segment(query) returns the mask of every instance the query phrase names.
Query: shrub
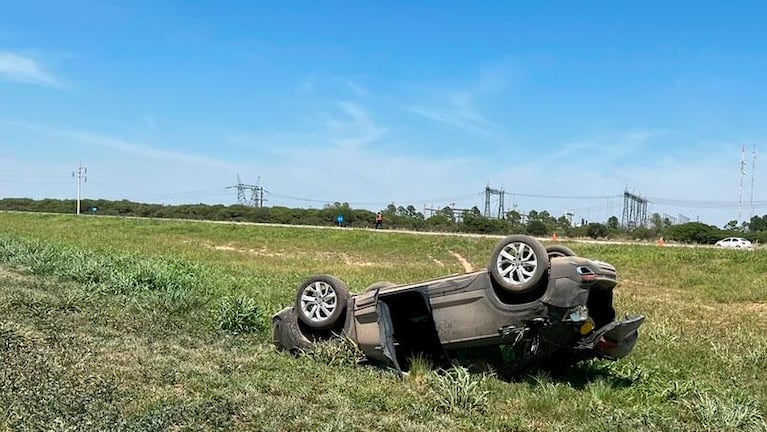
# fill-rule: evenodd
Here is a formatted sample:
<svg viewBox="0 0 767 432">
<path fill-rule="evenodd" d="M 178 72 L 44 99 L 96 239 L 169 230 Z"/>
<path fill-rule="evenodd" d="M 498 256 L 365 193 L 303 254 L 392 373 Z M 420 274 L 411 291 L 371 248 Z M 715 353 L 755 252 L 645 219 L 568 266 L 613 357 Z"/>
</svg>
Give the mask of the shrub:
<svg viewBox="0 0 767 432">
<path fill-rule="evenodd" d="M 538 236 L 547 234 L 548 230 L 547 226 L 542 221 L 536 220 L 532 220 L 527 223 L 526 230 L 529 235 Z"/>
<path fill-rule="evenodd" d="M 588 223 L 587 234 L 591 238 L 595 239 L 607 236 L 608 231 L 605 225 L 598 223 Z"/>
<path fill-rule="evenodd" d="M 666 233 L 666 236 L 670 239 L 683 242 L 694 243 L 712 244 L 727 235 L 716 227 L 707 225 L 699 222 L 691 222 L 685 224 L 675 225 L 669 228 Z"/>
</svg>

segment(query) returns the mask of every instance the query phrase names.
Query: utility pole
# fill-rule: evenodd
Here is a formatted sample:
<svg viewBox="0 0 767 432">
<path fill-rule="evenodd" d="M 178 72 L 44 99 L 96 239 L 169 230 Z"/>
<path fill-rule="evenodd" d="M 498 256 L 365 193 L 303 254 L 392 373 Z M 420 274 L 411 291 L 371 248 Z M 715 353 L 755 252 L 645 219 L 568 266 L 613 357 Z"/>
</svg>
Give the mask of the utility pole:
<svg viewBox="0 0 767 432">
<path fill-rule="evenodd" d="M 87 168 L 82 166 L 82 164 L 80 161 L 77 171 L 72 173 L 73 177 L 77 177 L 77 201 L 76 214 L 80 216 L 81 210 L 81 193 L 82 183 L 87 182 Z"/>
</svg>

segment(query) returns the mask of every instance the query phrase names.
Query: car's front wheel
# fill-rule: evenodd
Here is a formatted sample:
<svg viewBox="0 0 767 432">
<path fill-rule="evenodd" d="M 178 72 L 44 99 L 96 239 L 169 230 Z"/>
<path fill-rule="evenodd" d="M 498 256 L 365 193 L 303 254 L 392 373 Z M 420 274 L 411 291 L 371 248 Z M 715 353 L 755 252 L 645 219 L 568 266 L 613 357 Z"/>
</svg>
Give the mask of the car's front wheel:
<svg viewBox="0 0 767 432">
<path fill-rule="evenodd" d="M 539 241 L 529 236 L 523 235 L 513 235 L 505 238 L 497 245 L 491 256 L 489 269 L 492 277 L 499 286 L 512 293 L 524 293 L 533 290 L 541 280 L 548 272 L 550 263 L 547 251 Z"/>
<path fill-rule="evenodd" d="M 300 320 L 309 327 L 316 330 L 327 330 L 335 327 L 343 317 L 349 295 L 349 290 L 345 283 L 336 277 L 325 275 L 315 275 L 304 281 L 299 288 L 296 296 L 295 309 Z"/>
</svg>

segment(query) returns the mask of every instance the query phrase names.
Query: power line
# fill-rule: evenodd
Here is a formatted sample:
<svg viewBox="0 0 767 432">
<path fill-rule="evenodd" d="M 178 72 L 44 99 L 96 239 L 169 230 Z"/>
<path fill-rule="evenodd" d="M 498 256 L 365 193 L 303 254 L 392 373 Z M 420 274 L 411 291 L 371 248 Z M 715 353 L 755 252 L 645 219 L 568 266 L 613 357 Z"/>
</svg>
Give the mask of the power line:
<svg viewBox="0 0 767 432">
<path fill-rule="evenodd" d="M 393 202 L 401 202 L 422 203 L 440 201 L 458 201 L 469 198 L 474 198 L 484 194 L 484 192 L 474 193 L 455 196 L 451 196 L 435 198 L 423 199 L 385 200 L 387 201 L 348 201 L 336 199 L 319 199 L 302 197 L 280 194 L 267 190 L 264 191 L 272 197 L 285 199 L 289 200 L 313 203 L 320 203 L 345 202 L 350 205 L 387 205 Z"/>
<path fill-rule="evenodd" d="M 708 201 L 690 200 L 667 198 L 651 197 L 647 197 L 648 201 L 655 204 L 673 207 L 687 207 L 709 209 L 737 209 L 740 203 L 736 201 Z M 752 205 L 756 208 L 761 208 L 767 206 L 767 201 L 754 201 Z"/>
<path fill-rule="evenodd" d="M 520 193 L 516 193 L 512 192 L 511 195 L 515 196 L 536 198 L 553 199 L 581 199 L 585 200 L 590 199 L 590 200 L 599 199 L 604 199 L 617 198 L 623 195 L 610 195 L 588 196 L 576 196 L 554 195 L 530 194 Z"/>
</svg>

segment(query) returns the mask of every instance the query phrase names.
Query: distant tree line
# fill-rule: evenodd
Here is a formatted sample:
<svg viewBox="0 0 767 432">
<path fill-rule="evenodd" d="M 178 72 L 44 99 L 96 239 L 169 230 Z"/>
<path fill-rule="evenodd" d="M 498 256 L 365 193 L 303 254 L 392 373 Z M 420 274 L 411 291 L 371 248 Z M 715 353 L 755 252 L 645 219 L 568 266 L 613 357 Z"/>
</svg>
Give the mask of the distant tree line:
<svg viewBox="0 0 767 432">
<path fill-rule="evenodd" d="M 427 216 L 411 205 L 401 206 L 391 204 L 381 210 L 384 218 L 384 228 L 423 231 L 480 233 L 485 234 L 527 234 L 537 236 L 549 236 L 555 234 L 570 237 L 615 238 L 645 240 L 656 240 L 660 237 L 681 242 L 710 244 L 729 236 L 738 236 L 761 242 L 767 241 L 767 215 L 753 217 L 738 227 L 736 222 L 729 222 L 723 229 L 697 222 L 673 225 L 669 219 L 663 218 L 658 213 L 651 215 L 648 226 L 629 229 L 622 227 L 618 218 L 612 215 L 605 223 L 582 221 L 574 224 L 565 216 L 555 217 L 545 210 L 532 210 L 525 214 L 515 210 L 507 212 L 504 219 L 486 218 L 476 206 L 469 210 L 457 211 L 449 207 L 434 211 Z M 256 208 L 242 205 L 220 205 L 198 204 L 170 205 L 142 203 L 123 200 L 119 201 L 103 200 L 82 200 L 81 205 L 81 214 L 101 215 L 267 223 L 301 225 L 338 226 L 338 216 L 343 215 L 342 227 L 372 228 L 375 224 L 375 212 L 365 209 L 354 209 L 347 203 L 330 203 L 319 209 L 290 208 L 280 206 Z M 76 204 L 74 200 L 10 198 L 0 199 L 0 210 L 63 213 L 75 213 Z"/>
</svg>

